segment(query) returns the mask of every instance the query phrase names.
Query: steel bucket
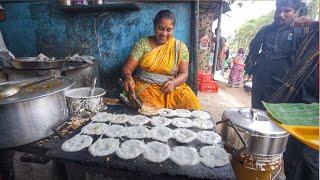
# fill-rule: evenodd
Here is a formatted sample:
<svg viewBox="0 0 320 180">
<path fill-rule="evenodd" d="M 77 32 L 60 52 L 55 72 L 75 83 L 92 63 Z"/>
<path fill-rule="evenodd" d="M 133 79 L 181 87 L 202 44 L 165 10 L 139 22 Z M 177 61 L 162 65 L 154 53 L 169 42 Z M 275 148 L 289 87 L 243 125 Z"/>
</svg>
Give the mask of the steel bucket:
<svg viewBox="0 0 320 180">
<path fill-rule="evenodd" d="M 89 111 L 93 113 L 96 113 L 103 110 L 105 107 L 103 100 L 103 96 L 104 96 L 106 92 L 104 89 L 100 88 L 96 88 L 95 87 L 93 96 L 91 96 L 91 88 L 89 87 L 81 87 L 83 88 L 79 88 L 71 89 L 65 92 L 65 94 L 70 115 L 80 114 L 83 111 Z"/>
</svg>

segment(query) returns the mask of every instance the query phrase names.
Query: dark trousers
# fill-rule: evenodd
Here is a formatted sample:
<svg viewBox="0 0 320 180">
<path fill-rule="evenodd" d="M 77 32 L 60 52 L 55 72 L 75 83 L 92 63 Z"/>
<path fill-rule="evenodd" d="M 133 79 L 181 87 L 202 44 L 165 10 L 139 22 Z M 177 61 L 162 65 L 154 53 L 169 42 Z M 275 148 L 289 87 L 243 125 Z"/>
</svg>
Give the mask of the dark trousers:
<svg viewBox="0 0 320 180">
<path fill-rule="evenodd" d="M 294 137 L 290 136 L 288 140 L 287 148 L 284 154 L 284 167 L 286 178 L 288 180 L 319 180 L 319 152 L 310 148 L 294 138 Z"/>
</svg>

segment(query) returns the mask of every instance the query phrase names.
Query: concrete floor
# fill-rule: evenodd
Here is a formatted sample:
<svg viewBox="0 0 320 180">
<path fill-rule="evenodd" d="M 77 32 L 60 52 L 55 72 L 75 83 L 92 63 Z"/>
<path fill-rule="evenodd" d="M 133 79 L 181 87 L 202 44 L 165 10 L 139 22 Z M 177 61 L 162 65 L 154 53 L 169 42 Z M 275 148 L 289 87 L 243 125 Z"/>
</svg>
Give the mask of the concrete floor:
<svg viewBox="0 0 320 180">
<path fill-rule="evenodd" d="M 243 87 L 235 88 L 227 87 L 225 83 L 221 82 L 218 82 L 219 86 L 219 90 L 218 93 L 208 93 L 198 92 L 198 98 L 201 104 L 203 110 L 210 112 L 213 117 L 214 121 L 220 121 L 223 113 L 226 110 L 230 108 L 239 107 L 251 107 L 251 96 L 249 93 L 244 91 Z"/>
<path fill-rule="evenodd" d="M 251 94 L 245 91 L 243 87 L 234 88 L 227 86 L 229 76 L 230 72 L 230 69 L 229 69 L 222 74 L 221 71 L 217 71 L 214 75 L 215 82 L 218 83 L 219 87 L 219 91 L 216 93 L 208 93 L 198 92 L 197 96 L 202 106 L 202 110 L 204 110 L 210 112 L 213 118 L 216 122 L 221 120 L 222 115 L 224 111 L 230 108 L 239 107 L 251 107 Z"/>
</svg>

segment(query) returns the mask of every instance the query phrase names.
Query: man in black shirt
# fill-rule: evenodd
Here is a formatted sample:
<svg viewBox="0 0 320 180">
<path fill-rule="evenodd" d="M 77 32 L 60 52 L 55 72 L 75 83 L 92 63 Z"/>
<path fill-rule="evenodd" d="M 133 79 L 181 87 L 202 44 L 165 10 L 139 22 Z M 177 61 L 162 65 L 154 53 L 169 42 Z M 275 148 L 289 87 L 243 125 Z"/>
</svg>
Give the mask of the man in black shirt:
<svg viewBox="0 0 320 180">
<path fill-rule="evenodd" d="M 245 70 L 249 73 L 253 73 L 252 108 L 264 109 L 261 101 L 276 103 L 308 103 L 319 102 L 319 22 L 315 22 L 302 17 L 298 18 L 304 8 L 300 0 L 277 0 L 277 8 L 275 14 L 275 20 L 273 24 L 263 27 L 257 34 L 250 45 L 249 54 L 247 57 Z M 319 151 L 312 149 L 290 136 L 284 156 L 284 166 L 286 178 L 289 180 L 309 179 L 314 180 L 319 180 Z"/>
<path fill-rule="evenodd" d="M 274 17 L 274 21 L 272 24 L 265 26 L 256 34 L 255 38 L 251 41 L 248 55 L 245 62 L 245 72 L 253 75 L 252 94 L 252 108 L 263 109 L 262 101 L 267 101 L 268 99 L 282 83 L 281 79 L 282 79 L 292 64 L 292 58 L 295 54 L 299 44 L 305 35 L 306 33 L 305 28 L 293 26 L 293 20 L 303 14 L 305 7 L 301 2 L 301 0 L 277 0 L 276 5 L 276 9 Z"/>
<path fill-rule="evenodd" d="M 309 27 L 310 31 L 302 41 L 296 55 L 293 59 L 292 65 L 283 79 L 283 83 L 270 98 L 268 102 L 275 103 L 319 103 L 319 21 L 312 21 L 302 17 L 295 20 L 295 24 Z M 289 180 L 298 180 L 302 179 L 315 180 L 319 180 L 319 152 L 305 145 L 290 135 L 284 156 L 284 165 L 286 177 Z"/>
</svg>

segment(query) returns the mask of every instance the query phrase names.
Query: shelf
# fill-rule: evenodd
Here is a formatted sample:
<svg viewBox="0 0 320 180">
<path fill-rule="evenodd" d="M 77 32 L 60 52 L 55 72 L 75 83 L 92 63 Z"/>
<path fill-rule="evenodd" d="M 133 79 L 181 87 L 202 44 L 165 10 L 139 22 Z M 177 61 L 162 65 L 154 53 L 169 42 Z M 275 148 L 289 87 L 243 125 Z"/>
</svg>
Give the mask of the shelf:
<svg viewBox="0 0 320 180">
<path fill-rule="evenodd" d="M 0 3 L 18 3 L 33 2 L 44 2 L 48 3 L 50 1 L 48 0 L 0 0 Z"/>
<path fill-rule="evenodd" d="M 61 6 L 61 10 L 65 11 L 66 12 L 74 12 L 72 13 L 81 12 L 95 12 L 106 11 L 110 11 L 129 10 L 140 10 L 140 8 L 136 3 L 116 2 L 107 2 L 107 3 L 96 5 L 81 5 L 65 6 Z"/>
</svg>

